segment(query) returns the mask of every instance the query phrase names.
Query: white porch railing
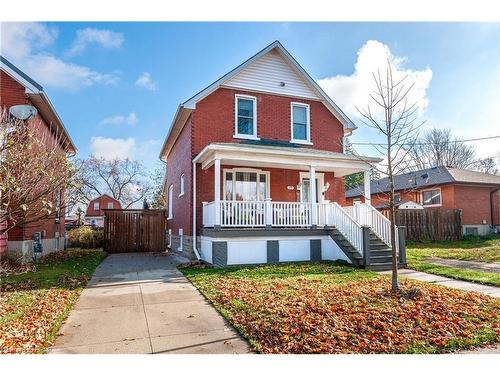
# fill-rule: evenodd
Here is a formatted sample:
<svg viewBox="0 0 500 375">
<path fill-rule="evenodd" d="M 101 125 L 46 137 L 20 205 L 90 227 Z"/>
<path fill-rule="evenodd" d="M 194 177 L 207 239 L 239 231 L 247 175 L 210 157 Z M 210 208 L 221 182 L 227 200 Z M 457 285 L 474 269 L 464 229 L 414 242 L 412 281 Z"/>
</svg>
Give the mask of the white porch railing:
<svg viewBox="0 0 500 375">
<path fill-rule="evenodd" d="M 221 227 L 261 227 L 265 226 L 265 202 L 261 201 L 220 201 L 221 207 Z"/>
<path fill-rule="evenodd" d="M 293 202 L 271 202 L 272 212 L 272 226 L 285 227 L 306 227 L 311 225 L 311 203 Z"/>
</svg>

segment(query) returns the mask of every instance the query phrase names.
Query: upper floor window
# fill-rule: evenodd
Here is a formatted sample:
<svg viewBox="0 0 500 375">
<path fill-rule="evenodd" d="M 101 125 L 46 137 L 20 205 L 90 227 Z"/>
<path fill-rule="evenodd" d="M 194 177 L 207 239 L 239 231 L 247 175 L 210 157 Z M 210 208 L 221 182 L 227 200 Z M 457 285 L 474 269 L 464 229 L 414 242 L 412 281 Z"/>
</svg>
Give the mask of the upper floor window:
<svg viewBox="0 0 500 375">
<path fill-rule="evenodd" d="M 291 103 L 291 110 L 292 142 L 303 143 L 310 143 L 310 114 L 309 105 L 301 103 Z"/>
<path fill-rule="evenodd" d="M 401 202 L 401 195 L 399 194 L 394 194 L 394 203 L 398 203 Z"/>
<path fill-rule="evenodd" d="M 179 196 L 185 195 L 184 194 L 184 174 L 185 173 L 181 174 L 180 179 L 180 191 Z"/>
<path fill-rule="evenodd" d="M 98 211 L 100 208 L 99 202 L 94 202 L 93 206 L 95 211 Z"/>
<path fill-rule="evenodd" d="M 256 98 L 251 96 L 243 95 L 236 95 L 235 112 L 235 137 L 240 138 L 257 138 L 257 117 Z"/>
<path fill-rule="evenodd" d="M 113 202 L 108 202 L 107 205 L 108 210 L 109 209 L 113 209 Z"/>
<path fill-rule="evenodd" d="M 425 206 L 437 206 L 441 205 L 441 190 L 439 189 L 433 189 L 431 190 L 426 190 L 422 191 L 422 204 Z"/>
</svg>

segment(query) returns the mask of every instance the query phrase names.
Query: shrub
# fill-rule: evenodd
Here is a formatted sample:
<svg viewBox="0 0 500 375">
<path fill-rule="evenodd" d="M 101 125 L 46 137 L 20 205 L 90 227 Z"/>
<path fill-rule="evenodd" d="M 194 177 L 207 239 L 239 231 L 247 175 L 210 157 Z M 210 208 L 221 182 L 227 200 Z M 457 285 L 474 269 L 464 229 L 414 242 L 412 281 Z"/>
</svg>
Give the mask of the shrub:
<svg viewBox="0 0 500 375">
<path fill-rule="evenodd" d="M 74 229 L 68 231 L 69 247 L 76 247 L 88 249 L 91 248 L 98 248 L 102 247 L 103 239 L 103 228 L 95 228 L 88 226 L 81 226 L 81 227 Z"/>
</svg>

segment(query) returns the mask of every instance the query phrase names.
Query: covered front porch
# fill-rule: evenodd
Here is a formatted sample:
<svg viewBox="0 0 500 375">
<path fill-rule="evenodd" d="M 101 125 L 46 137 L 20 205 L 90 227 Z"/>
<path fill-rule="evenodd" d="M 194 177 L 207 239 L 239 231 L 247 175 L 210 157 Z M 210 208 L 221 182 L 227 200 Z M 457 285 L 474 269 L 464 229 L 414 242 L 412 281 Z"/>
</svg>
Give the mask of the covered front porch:
<svg viewBox="0 0 500 375">
<path fill-rule="evenodd" d="M 328 226 L 336 226 L 345 214 L 341 206 L 344 200 L 343 176 L 358 172 L 364 173 L 367 202 L 370 196 L 370 162 L 377 162 L 378 159 L 360 157 L 327 151 L 321 151 L 307 148 L 257 145 L 253 144 L 210 144 L 194 160 L 195 164 L 200 163 L 202 170 L 213 169 L 213 200 L 202 201 L 202 228 L 314 228 Z"/>
</svg>

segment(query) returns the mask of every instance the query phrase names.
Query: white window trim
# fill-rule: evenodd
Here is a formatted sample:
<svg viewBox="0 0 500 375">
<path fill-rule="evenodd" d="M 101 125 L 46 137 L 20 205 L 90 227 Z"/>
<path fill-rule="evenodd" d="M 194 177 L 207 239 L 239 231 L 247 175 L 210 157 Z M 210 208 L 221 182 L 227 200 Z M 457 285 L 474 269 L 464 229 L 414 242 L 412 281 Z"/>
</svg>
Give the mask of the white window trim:
<svg viewBox="0 0 500 375">
<path fill-rule="evenodd" d="M 180 177 L 180 192 L 178 196 L 180 197 L 184 195 L 185 191 L 184 188 L 185 190 L 184 181 L 184 173 L 182 173 Z"/>
<path fill-rule="evenodd" d="M 93 210 L 96 211 L 100 210 L 100 203 L 98 202 L 94 202 L 93 205 Z"/>
<path fill-rule="evenodd" d="M 181 228 L 179 228 L 179 246 L 177 250 L 179 251 L 183 251 L 183 229 Z"/>
<path fill-rule="evenodd" d="M 167 220 L 169 220 L 173 218 L 173 184 L 171 184 L 168 189 L 168 215 Z"/>
<path fill-rule="evenodd" d="M 428 189 L 424 189 L 420 191 L 420 195 L 421 203 L 423 207 L 438 207 L 442 206 L 443 201 L 441 188 L 432 188 Z M 424 201 L 423 197 L 423 193 L 427 191 L 433 191 L 435 190 L 439 190 L 440 199 L 440 203 L 438 204 L 425 204 Z"/>
<path fill-rule="evenodd" d="M 319 196 L 319 202 L 317 203 L 329 203 L 324 198 L 323 190 L 322 192 L 324 185 L 324 173 L 315 173 L 318 183 L 316 187 L 317 190 L 321 189 Z M 310 179 L 310 173 L 308 172 L 300 172 L 299 174 L 300 178 L 299 182 L 301 187 L 303 179 Z M 303 189 L 301 188 L 300 191 L 300 196 L 299 198 L 301 203 L 303 200 Z"/>
<path fill-rule="evenodd" d="M 245 95 L 241 94 L 235 94 L 235 126 L 233 138 L 244 139 L 252 139 L 257 140 L 261 139 L 257 136 L 257 98 L 254 96 Z M 243 134 L 238 134 L 238 99 L 245 99 L 253 101 L 253 135 Z"/>
<path fill-rule="evenodd" d="M 113 209 L 113 202 L 108 202 L 107 205 L 107 209 Z M 111 208 L 110 206 L 111 204 Z"/>
<path fill-rule="evenodd" d="M 294 143 L 308 145 L 314 145 L 311 141 L 310 120 L 310 105 L 305 103 L 297 102 L 291 102 L 290 105 L 290 112 L 291 116 L 290 119 L 291 138 L 290 143 Z M 292 138 L 294 137 L 293 132 L 293 108 L 294 106 L 306 108 L 306 140 L 296 139 Z"/>
<path fill-rule="evenodd" d="M 233 196 L 231 200 L 234 201 L 236 192 L 235 189 L 235 172 L 248 172 L 257 173 L 257 187 L 259 187 L 260 178 L 260 174 L 266 174 L 266 193 L 267 193 L 265 198 L 270 198 L 270 172 L 252 168 L 234 168 L 230 169 L 223 169 L 223 200 L 226 200 L 226 172 L 233 172 Z M 257 191 L 257 195 L 259 195 L 258 193 Z"/>
</svg>

